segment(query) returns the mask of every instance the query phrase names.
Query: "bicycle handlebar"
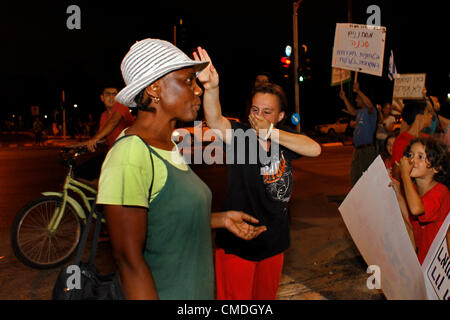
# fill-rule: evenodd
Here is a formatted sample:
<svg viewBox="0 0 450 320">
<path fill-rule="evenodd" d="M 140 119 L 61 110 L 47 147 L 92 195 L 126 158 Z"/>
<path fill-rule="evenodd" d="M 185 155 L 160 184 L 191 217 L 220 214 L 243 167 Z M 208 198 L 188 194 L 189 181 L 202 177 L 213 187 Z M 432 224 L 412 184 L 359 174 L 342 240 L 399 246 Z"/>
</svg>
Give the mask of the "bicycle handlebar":
<svg viewBox="0 0 450 320">
<path fill-rule="evenodd" d="M 88 151 L 87 146 L 83 146 L 73 147 L 67 146 L 69 147 L 65 147 L 61 148 L 61 152 L 63 153 L 74 152 L 86 152 Z"/>
<path fill-rule="evenodd" d="M 88 147 L 84 146 L 73 147 L 68 146 L 66 147 L 61 148 L 59 155 L 60 159 L 63 161 L 63 165 L 67 167 L 71 167 L 75 165 L 75 160 L 81 155 L 89 152 Z"/>
</svg>

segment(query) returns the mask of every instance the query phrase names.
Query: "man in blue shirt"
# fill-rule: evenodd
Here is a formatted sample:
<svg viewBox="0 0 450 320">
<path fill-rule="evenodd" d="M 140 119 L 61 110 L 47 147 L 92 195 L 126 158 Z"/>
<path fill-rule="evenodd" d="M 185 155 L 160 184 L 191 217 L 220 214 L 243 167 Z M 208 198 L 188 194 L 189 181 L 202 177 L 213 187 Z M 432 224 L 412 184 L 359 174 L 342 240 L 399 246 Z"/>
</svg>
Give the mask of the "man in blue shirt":
<svg viewBox="0 0 450 320">
<path fill-rule="evenodd" d="M 362 175 L 362 174 L 370 165 L 377 155 L 374 143 L 374 138 L 377 125 L 377 112 L 375 107 L 368 97 L 360 90 L 358 82 L 354 82 L 353 90 L 357 95 L 355 99 L 356 109 L 350 102 L 342 89 L 340 92 L 340 97 L 344 102 L 348 113 L 356 116 L 356 125 L 353 134 L 353 141 L 355 149 L 353 154 L 351 166 L 350 181 L 352 187 L 355 184 Z"/>
</svg>

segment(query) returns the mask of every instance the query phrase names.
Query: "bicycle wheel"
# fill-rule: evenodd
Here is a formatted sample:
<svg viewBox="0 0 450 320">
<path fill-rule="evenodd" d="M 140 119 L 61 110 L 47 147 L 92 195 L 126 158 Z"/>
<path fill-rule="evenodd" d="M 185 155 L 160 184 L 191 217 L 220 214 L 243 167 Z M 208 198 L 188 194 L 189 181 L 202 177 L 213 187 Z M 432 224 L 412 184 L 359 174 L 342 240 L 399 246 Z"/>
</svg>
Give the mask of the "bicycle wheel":
<svg viewBox="0 0 450 320">
<path fill-rule="evenodd" d="M 18 259 L 25 264 L 31 267 L 39 269 L 50 269 L 62 265 L 69 260 L 77 247 L 81 236 L 82 222 L 75 210 L 69 203 L 66 203 L 65 211 L 58 227 L 54 232 L 47 231 L 47 227 L 56 209 L 60 207 L 62 203 L 62 199 L 56 196 L 45 196 L 37 199 L 29 203 L 19 212 L 14 221 L 11 236 L 11 241 L 14 252 Z"/>
</svg>

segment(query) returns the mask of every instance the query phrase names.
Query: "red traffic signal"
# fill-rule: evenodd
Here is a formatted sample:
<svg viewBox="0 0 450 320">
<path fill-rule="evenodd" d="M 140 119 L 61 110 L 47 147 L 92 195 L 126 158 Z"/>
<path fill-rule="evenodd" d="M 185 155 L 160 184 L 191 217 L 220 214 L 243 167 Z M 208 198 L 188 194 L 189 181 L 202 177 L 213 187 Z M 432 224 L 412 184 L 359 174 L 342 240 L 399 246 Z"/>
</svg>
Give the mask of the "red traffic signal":
<svg viewBox="0 0 450 320">
<path fill-rule="evenodd" d="M 290 65 L 292 61 L 287 57 L 282 57 L 281 60 L 282 65 L 283 63 L 283 67 L 288 68 L 289 68 Z"/>
</svg>

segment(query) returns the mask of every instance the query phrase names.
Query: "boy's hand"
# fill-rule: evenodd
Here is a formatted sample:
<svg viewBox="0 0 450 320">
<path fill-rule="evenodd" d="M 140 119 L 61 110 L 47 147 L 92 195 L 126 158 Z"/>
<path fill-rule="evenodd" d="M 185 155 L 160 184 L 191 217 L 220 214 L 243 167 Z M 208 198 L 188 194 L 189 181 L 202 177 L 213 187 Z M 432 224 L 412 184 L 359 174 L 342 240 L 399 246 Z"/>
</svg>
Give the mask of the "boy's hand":
<svg viewBox="0 0 450 320">
<path fill-rule="evenodd" d="M 414 166 L 414 159 L 411 159 L 407 157 L 403 156 L 400 161 L 399 165 L 401 176 L 407 176 L 409 177 Z"/>
<path fill-rule="evenodd" d="M 391 181 L 388 186 L 393 188 L 395 192 L 397 195 L 401 195 L 400 184 L 400 182 L 396 179 L 391 177 Z"/>
</svg>

